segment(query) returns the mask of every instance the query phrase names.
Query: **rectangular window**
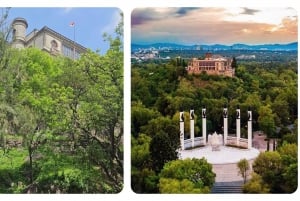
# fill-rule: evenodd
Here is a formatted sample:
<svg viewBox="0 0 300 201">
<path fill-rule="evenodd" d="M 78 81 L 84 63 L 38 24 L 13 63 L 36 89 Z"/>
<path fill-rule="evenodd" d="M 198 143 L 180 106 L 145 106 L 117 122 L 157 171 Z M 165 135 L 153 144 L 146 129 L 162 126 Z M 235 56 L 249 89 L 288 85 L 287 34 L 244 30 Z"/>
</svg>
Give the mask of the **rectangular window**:
<svg viewBox="0 0 300 201">
<path fill-rule="evenodd" d="M 75 56 L 74 53 L 74 47 L 66 46 L 68 45 L 63 44 L 62 47 L 62 53 L 64 56 L 74 59 L 72 58 L 78 59 L 80 57 L 80 53 L 78 51 L 77 52 L 75 47 Z"/>
</svg>

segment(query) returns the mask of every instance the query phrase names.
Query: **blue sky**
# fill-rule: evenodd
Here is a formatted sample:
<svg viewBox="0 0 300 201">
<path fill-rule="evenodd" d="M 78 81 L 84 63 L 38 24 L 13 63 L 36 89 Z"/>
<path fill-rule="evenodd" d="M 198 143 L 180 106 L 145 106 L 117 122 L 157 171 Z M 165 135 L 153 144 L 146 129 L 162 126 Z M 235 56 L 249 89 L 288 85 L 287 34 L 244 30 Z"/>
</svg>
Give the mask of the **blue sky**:
<svg viewBox="0 0 300 201">
<path fill-rule="evenodd" d="M 109 46 L 108 42 L 104 42 L 102 36 L 104 32 L 108 33 L 113 35 L 115 27 L 116 27 L 120 19 L 120 9 L 116 8 L 97 8 L 93 7 L 87 8 L 44 8 L 20 8 L 12 7 L 9 12 L 8 21 L 12 22 L 14 18 L 18 17 L 22 17 L 26 19 L 28 23 L 27 34 L 31 32 L 34 29 L 40 29 L 45 26 L 47 26 L 52 29 L 61 34 L 73 40 L 74 36 L 74 29 L 70 25 L 71 22 L 75 22 L 75 38 L 76 42 L 94 51 L 98 49 L 100 50 L 100 54 L 104 54 L 107 50 Z"/>
</svg>

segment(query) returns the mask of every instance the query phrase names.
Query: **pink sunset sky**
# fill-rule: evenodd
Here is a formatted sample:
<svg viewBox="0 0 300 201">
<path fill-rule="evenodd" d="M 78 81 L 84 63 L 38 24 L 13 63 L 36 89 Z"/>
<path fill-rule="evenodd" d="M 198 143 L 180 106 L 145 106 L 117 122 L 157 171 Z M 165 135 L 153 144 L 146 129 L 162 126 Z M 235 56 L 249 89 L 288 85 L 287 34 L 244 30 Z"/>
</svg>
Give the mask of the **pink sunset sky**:
<svg viewBox="0 0 300 201">
<path fill-rule="evenodd" d="M 193 8 L 183 7 L 181 8 L 137 8 L 132 11 L 131 19 L 132 35 L 131 34 L 132 43 L 143 44 L 148 44 L 161 42 L 168 43 L 174 43 L 190 45 L 199 44 L 224 44 L 229 45 L 237 43 L 254 44 L 287 43 L 296 42 L 298 39 L 297 27 L 298 19 L 296 10 L 292 8 L 280 8 L 276 7 L 264 8 L 251 8 L 241 7 L 235 8 L 233 7 L 229 8 L 215 7 Z"/>
</svg>

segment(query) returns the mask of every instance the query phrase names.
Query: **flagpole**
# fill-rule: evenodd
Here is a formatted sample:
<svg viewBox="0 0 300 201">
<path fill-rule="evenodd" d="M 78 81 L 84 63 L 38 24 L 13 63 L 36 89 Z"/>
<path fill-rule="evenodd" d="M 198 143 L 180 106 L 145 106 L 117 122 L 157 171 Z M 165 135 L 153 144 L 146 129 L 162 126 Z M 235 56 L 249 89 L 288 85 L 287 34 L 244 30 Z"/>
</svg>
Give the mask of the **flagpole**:
<svg viewBox="0 0 300 201">
<path fill-rule="evenodd" d="M 73 47 L 73 60 L 75 60 L 75 23 L 73 22 L 74 23 L 73 30 L 74 34 L 73 32 L 73 44 L 74 42 Z"/>
<path fill-rule="evenodd" d="M 73 60 L 75 60 L 75 22 L 74 21 L 70 23 L 70 26 L 73 27 Z"/>
</svg>

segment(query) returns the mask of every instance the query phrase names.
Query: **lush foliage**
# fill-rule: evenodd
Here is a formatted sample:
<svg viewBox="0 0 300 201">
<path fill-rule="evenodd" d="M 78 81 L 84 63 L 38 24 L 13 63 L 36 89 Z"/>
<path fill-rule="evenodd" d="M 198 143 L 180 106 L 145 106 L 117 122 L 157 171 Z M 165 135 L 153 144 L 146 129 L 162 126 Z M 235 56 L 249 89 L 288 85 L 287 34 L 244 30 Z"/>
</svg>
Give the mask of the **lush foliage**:
<svg viewBox="0 0 300 201">
<path fill-rule="evenodd" d="M 297 171 L 298 165 L 298 156 L 297 152 L 298 148 L 296 144 L 292 144 L 284 143 L 277 151 L 260 153 L 260 154 L 255 160 L 253 164 L 253 169 L 255 173 L 259 175 L 259 179 L 256 177 L 251 179 L 250 183 L 246 189 L 252 185 L 260 179 L 261 186 L 268 186 L 271 193 L 293 193 L 297 189 L 298 169 Z M 252 192 L 252 189 L 247 191 Z"/>
<path fill-rule="evenodd" d="M 201 109 L 205 105 L 207 118 L 207 133 L 223 133 L 223 118 L 222 114 L 224 105 L 228 106 L 228 132 L 234 134 L 236 126 L 235 113 L 238 105 L 241 110 L 241 137 L 247 137 L 247 110 L 250 106 L 252 113 L 253 130 L 261 130 L 270 138 L 277 138 L 279 146 L 285 142 L 292 143 L 297 143 L 298 134 L 297 127 L 298 116 L 297 63 L 293 61 L 289 62 L 268 62 L 265 57 L 264 62 L 247 61 L 243 62 L 236 60 L 235 67 L 235 77 L 231 78 L 222 76 L 208 75 L 204 73 L 199 75 L 187 75 L 185 68 L 187 61 L 175 57 L 169 61 L 149 61 L 138 63 L 132 63 L 131 78 L 131 123 L 132 145 L 132 188 L 136 193 L 148 193 L 159 192 L 162 188 L 158 188 L 159 182 L 165 183 L 174 182 L 173 188 L 179 189 L 181 185 L 192 186 L 187 181 L 175 182 L 174 178 L 167 178 L 173 180 L 160 180 L 160 172 L 165 163 L 175 159 L 179 142 L 179 119 L 178 112 L 183 109 L 187 116 L 190 109 L 194 109 L 196 117 L 201 117 Z M 200 118 L 195 118 L 195 136 L 201 136 L 202 123 Z M 185 121 L 185 138 L 189 138 L 189 121 Z M 295 167 L 291 166 L 285 174 L 294 174 Z M 137 143 L 142 135 L 142 139 L 148 139 Z M 171 192 L 165 188 L 164 192 Z M 156 145 L 155 149 L 149 148 Z"/>
<path fill-rule="evenodd" d="M 12 49 L 8 46 L 1 46 L 1 51 L 5 53 L 5 57 L 1 57 L 0 76 L 0 168 L 0 191 L 12 193 L 113 193 L 121 191 L 123 184 L 122 180 L 123 176 L 123 73 L 122 31 L 122 23 L 116 29 L 117 37 L 104 36 L 110 44 L 109 50 L 103 56 L 89 50 L 77 60 L 73 60 L 63 57 L 54 57 L 43 51 L 33 48 L 19 50 Z"/>
<path fill-rule="evenodd" d="M 255 193 L 253 194 L 262 193 L 268 193 L 270 192 L 270 188 L 269 188 L 268 184 L 265 184 L 262 179 L 261 176 L 255 173 L 252 173 L 250 181 L 247 182 L 243 187 L 243 192 L 246 193 Z"/>
<path fill-rule="evenodd" d="M 248 176 L 249 176 L 250 167 L 249 163 L 247 159 L 241 159 L 237 164 L 237 166 L 239 170 L 238 174 L 239 173 L 242 177 L 245 185 Z"/>
<path fill-rule="evenodd" d="M 215 177 L 215 173 L 213 173 L 211 164 L 207 163 L 206 159 L 202 158 L 203 159 L 194 159 L 176 160 L 166 163 L 163 168 L 160 174 L 159 185 L 159 189 L 160 193 L 209 193 L 212 186 L 213 186 Z"/>
</svg>

